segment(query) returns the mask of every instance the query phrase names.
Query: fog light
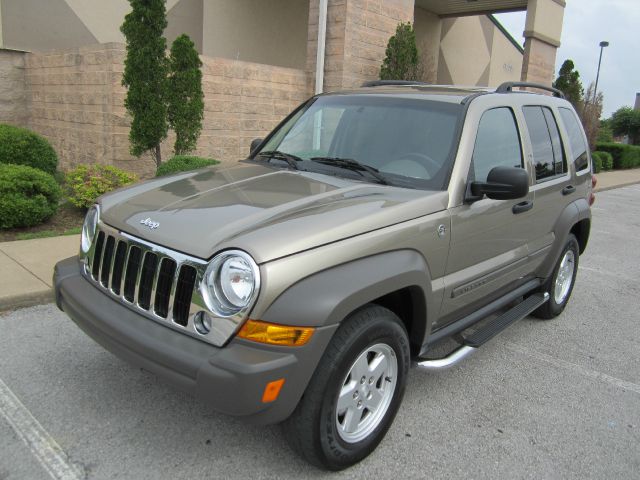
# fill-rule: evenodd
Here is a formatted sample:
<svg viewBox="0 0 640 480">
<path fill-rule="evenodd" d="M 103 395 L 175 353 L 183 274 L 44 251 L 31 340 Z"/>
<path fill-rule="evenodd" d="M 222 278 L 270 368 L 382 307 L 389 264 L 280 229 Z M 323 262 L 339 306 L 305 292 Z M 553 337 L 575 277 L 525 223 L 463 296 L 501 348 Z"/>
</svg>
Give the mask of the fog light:
<svg viewBox="0 0 640 480">
<path fill-rule="evenodd" d="M 207 335 L 210 331 L 212 322 L 210 316 L 206 312 L 200 311 L 195 315 L 194 320 L 194 326 L 197 332 L 202 335 Z"/>
</svg>

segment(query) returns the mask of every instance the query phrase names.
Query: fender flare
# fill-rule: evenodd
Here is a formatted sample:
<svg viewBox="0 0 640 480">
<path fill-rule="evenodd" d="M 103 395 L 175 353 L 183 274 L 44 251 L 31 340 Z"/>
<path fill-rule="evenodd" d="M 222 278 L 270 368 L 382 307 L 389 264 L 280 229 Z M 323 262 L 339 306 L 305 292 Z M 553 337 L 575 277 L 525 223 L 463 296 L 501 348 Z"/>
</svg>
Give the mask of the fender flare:
<svg viewBox="0 0 640 480">
<path fill-rule="evenodd" d="M 351 313 L 367 303 L 390 293 L 406 288 L 412 288 L 413 313 L 411 342 L 419 345 L 423 343 L 425 333 L 429 330 L 430 320 L 434 318 L 439 303 L 432 300 L 431 273 L 424 258 L 418 251 L 406 249 L 388 252 L 362 258 L 321 271 L 299 281 L 282 293 L 265 311 L 261 317 L 264 321 L 288 325 L 299 325 L 320 327 L 338 324 Z"/>
<path fill-rule="evenodd" d="M 550 251 L 545 260 L 538 269 L 539 277 L 546 279 L 551 275 L 565 244 L 567 238 L 573 227 L 579 222 L 586 219 L 591 220 L 591 212 L 587 199 L 580 198 L 565 207 L 556 221 L 553 231 L 555 238 Z"/>
</svg>

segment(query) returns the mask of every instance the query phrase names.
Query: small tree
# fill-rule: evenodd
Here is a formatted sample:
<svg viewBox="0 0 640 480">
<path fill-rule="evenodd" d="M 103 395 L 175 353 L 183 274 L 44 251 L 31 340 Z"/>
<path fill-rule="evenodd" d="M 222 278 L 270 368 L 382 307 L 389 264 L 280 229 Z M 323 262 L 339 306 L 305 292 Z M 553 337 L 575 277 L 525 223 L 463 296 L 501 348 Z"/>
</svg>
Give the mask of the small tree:
<svg viewBox="0 0 640 480">
<path fill-rule="evenodd" d="M 628 135 L 629 141 L 631 144 L 636 145 L 640 144 L 640 111 L 632 109 L 631 107 L 625 106 L 613 113 L 610 122 L 611 127 L 615 135 Z"/>
<path fill-rule="evenodd" d="M 175 39 L 172 45 L 169 60 L 170 70 L 168 82 L 169 86 L 167 94 L 169 124 L 176 134 L 176 139 L 174 149 L 176 155 L 183 155 L 195 149 L 202 127 L 204 104 L 202 86 L 201 62 L 194 44 L 187 34 L 183 34 Z"/>
<path fill-rule="evenodd" d="M 568 101 L 572 103 L 577 110 L 580 110 L 583 99 L 584 90 L 580 80 L 580 74 L 575 68 L 573 61 L 568 58 L 562 65 L 559 71 L 559 75 L 553 84 L 554 87 L 562 91 L 565 95 Z M 591 98 L 588 95 L 587 98 Z"/>
<path fill-rule="evenodd" d="M 380 80 L 420 80 L 420 64 L 414 29 L 410 22 L 398 24 L 395 34 L 389 39 L 380 73 Z"/>
<path fill-rule="evenodd" d="M 129 0 L 132 10 L 126 17 L 121 29 L 126 39 L 127 52 L 122 83 L 128 88 L 124 106 L 133 118 L 129 135 L 131 152 L 136 157 L 150 150 L 157 165 L 161 163 L 160 143 L 167 135 L 168 128 L 165 98 L 167 72 L 166 41 L 162 34 L 167 26 L 165 0 Z"/>
<path fill-rule="evenodd" d="M 600 127 L 600 118 L 603 106 L 603 94 L 601 92 L 594 96 L 594 84 L 592 82 L 588 88 L 585 97 L 585 101 L 582 107 L 578 110 L 591 150 L 594 150 Z"/>
</svg>

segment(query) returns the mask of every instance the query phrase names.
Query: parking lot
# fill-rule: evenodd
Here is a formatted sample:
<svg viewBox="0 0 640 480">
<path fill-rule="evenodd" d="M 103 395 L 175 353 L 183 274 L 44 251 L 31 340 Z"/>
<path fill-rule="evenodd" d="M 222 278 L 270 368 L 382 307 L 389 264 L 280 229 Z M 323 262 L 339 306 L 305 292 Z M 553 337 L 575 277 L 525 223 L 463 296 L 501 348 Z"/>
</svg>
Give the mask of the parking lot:
<svg viewBox="0 0 640 480">
<path fill-rule="evenodd" d="M 639 479 L 640 471 L 640 185 L 599 193 L 593 211 L 594 218 L 588 250 L 580 260 L 580 269 L 572 299 L 564 314 L 551 322 L 527 318 L 502 334 L 457 368 L 435 374 L 412 369 L 403 406 L 384 441 L 368 459 L 346 471 L 328 474 L 309 466 L 291 453 L 277 426 L 259 428 L 222 415 L 112 356 L 86 336 L 52 304 L 0 314 L 0 479 L 79 478 L 226 478 L 372 478 L 580 478 Z"/>
</svg>

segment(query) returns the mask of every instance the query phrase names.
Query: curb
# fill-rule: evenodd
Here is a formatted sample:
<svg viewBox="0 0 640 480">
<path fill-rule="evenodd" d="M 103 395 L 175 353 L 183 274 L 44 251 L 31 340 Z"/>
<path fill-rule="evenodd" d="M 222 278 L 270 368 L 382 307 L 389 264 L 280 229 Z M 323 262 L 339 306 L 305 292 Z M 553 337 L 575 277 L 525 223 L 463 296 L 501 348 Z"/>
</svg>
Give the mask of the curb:
<svg viewBox="0 0 640 480">
<path fill-rule="evenodd" d="M 54 294 L 52 289 L 48 289 L 46 290 L 42 290 L 25 294 L 14 295 L 3 298 L 0 302 L 0 314 L 12 310 L 50 303 L 54 301 Z"/>
<path fill-rule="evenodd" d="M 640 184 L 640 180 L 636 180 L 630 182 L 619 184 L 614 185 L 606 187 L 594 189 L 594 193 L 602 192 L 610 190 L 638 184 Z"/>
</svg>

